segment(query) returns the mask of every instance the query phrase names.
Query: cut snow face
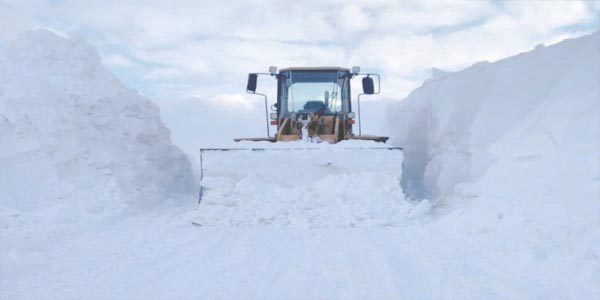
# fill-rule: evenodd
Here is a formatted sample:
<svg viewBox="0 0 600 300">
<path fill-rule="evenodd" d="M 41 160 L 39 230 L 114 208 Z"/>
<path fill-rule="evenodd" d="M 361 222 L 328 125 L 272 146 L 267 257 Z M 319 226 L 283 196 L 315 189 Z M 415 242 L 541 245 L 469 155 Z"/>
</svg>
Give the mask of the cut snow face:
<svg viewBox="0 0 600 300">
<path fill-rule="evenodd" d="M 472 197 L 480 195 L 479 190 L 492 191 L 480 185 L 464 185 L 486 178 L 481 184 L 495 186 L 493 194 L 521 198 L 522 190 L 532 186 L 566 196 L 581 195 L 580 189 L 589 189 L 597 195 L 598 181 L 599 126 L 598 122 L 600 93 L 599 32 L 589 36 L 563 42 L 549 47 L 539 46 L 534 50 L 493 63 L 478 63 L 460 72 L 451 73 L 433 69 L 434 76 L 392 109 L 389 114 L 389 126 L 394 134 L 391 141 L 405 149 L 403 188 L 408 195 L 414 198 L 448 198 L 454 195 Z M 566 180 L 572 181 L 572 185 L 559 184 Z"/>
<path fill-rule="evenodd" d="M 47 208 L 56 211 L 56 218 L 65 218 L 78 212 L 96 213 L 109 211 L 114 212 L 129 208 L 138 208 L 161 201 L 178 193 L 191 193 L 195 189 L 189 163 L 183 153 L 170 142 L 169 132 L 161 122 L 158 109 L 152 102 L 125 86 L 104 68 L 95 50 L 81 39 L 65 40 L 48 31 L 40 30 L 25 33 L 0 48 L 0 187 L 3 212 L 35 211 Z M 13 219 L 3 216 L 3 223 Z M 54 215 L 48 211 L 45 218 Z"/>
<path fill-rule="evenodd" d="M 383 144 L 371 142 L 346 141 L 333 145 L 322 143 L 318 144 L 301 142 L 263 143 L 240 143 L 241 148 L 265 147 L 265 150 L 209 151 L 202 151 L 203 175 L 202 185 L 203 189 L 202 201 L 194 222 L 201 225 L 252 226 L 288 226 L 306 228 L 394 226 L 405 223 L 413 205 L 405 200 L 400 184 L 402 153 L 399 149 L 391 150 Z"/>
<path fill-rule="evenodd" d="M 522 285 L 522 291 L 499 298 L 588 298 L 600 294 L 600 212 L 600 32 L 566 41 L 548 47 L 538 46 L 535 50 L 493 63 L 479 63 L 462 71 L 453 73 L 435 71 L 434 76 L 390 111 L 391 142 L 404 147 L 403 190 L 412 197 L 434 199 L 435 208 L 431 226 L 440 229 L 445 237 L 462 239 L 466 249 L 479 249 L 501 274 L 485 278 L 496 283 L 519 278 L 519 283 L 514 282 L 509 289 L 487 291 L 483 294 L 467 293 L 456 298 L 490 298 Z M 465 286 L 482 284 L 465 281 Z M 460 281 L 465 274 L 452 277 Z"/>
</svg>

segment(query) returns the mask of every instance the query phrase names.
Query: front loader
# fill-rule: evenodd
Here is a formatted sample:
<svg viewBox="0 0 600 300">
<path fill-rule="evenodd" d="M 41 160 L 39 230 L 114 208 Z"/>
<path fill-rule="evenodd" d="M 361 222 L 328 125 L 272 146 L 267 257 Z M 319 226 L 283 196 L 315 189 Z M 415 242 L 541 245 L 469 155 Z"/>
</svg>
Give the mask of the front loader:
<svg viewBox="0 0 600 300">
<path fill-rule="evenodd" d="M 255 197 L 242 191 L 241 186 L 255 186 L 262 189 L 272 186 L 274 190 L 284 189 L 306 191 L 323 179 L 331 180 L 331 176 L 354 176 L 372 174 L 400 180 L 402 157 L 401 147 L 376 146 L 389 140 L 384 136 L 362 135 L 360 115 L 360 98 L 364 95 L 371 95 L 380 93 L 380 75 L 373 73 L 361 73 L 359 66 L 351 69 L 339 67 L 296 67 L 280 69 L 271 66 L 268 73 L 249 73 L 246 92 L 264 97 L 267 137 L 233 139 L 244 146 L 237 148 L 208 148 L 200 149 L 201 190 L 199 200 L 205 205 L 219 207 L 237 201 L 245 196 Z M 271 77 L 277 80 L 277 101 L 270 106 L 266 95 L 257 92 L 257 78 L 262 75 Z M 362 91 L 357 98 L 357 114 L 353 111 L 351 97 L 351 80 L 362 76 Z M 277 130 L 271 135 L 269 126 L 276 126 Z M 354 130 L 358 120 L 358 135 Z M 377 90 L 375 84 L 373 78 L 377 78 Z"/>
<path fill-rule="evenodd" d="M 247 92 L 263 96 L 265 100 L 265 114 L 268 122 L 270 117 L 270 125 L 277 125 L 277 132 L 271 137 L 269 130 L 269 122 L 267 126 L 267 137 L 255 138 L 238 138 L 234 141 L 263 141 L 276 142 L 302 140 L 316 142 L 327 142 L 333 144 L 345 140 L 369 140 L 377 142 L 386 142 L 389 137 L 362 135 L 360 119 L 360 96 L 380 93 L 379 75 L 374 73 L 360 73 L 360 67 L 353 67 L 352 71 L 346 68 L 336 67 L 296 67 L 281 69 L 278 73 L 276 67 L 270 67 L 269 73 L 250 73 L 248 77 Z M 258 75 L 267 75 L 273 77 L 277 80 L 277 101 L 271 107 L 272 112 L 268 114 L 268 102 L 265 94 L 256 93 Z M 352 111 L 351 92 L 351 80 L 358 76 L 363 76 L 362 81 L 363 92 L 357 97 L 359 134 L 357 136 L 353 131 L 356 114 Z M 377 90 L 376 92 L 373 77 L 377 78 Z"/>
</svg>

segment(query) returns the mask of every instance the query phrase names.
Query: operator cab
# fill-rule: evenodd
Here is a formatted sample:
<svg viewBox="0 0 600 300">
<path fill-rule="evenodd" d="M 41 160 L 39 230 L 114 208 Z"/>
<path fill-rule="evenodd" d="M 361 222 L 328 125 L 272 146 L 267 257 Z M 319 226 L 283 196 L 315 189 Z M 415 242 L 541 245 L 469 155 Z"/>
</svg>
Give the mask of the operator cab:
<svg viewBox="0 0 600 300">
<path fill-rule="evenodd" d="M 276 76 L 278 82 L 277 91 L 276 119 L 278 127 L 278 140 L 295 140 L 303 137 L 308 134 L 312 138 L 333 143 L 343 139 L 352 132 L 352 126 L 346 120 L 351 109 L 350 80 L 353 76 L 349 69 L 336 67 L 320 67 L 316 68 L 297 67 L 281 69 Z M 306 133 L 302 133 L 303 128 L 309 129 Z"/>
<path fill-rule="evenodd" d="M 256 92 L 258 75 L 269 75 L 277 79 L 277 102 L 271 106 L 270 125 L 277 125 L 277 131 L 274 137 L 270 135 L 268 123 L 267 125 L 267 138 L 253 138 L 233 139 L 237 141 L 292 141 L 301 139 L 310 141 L 336 143 L 342 140 L 355 139 L 384 142 L 389 138 L 377 136 L 361 135 L 359 121 L 359 135 L 354 135 L 353 128 L 355 115 L 351 106 L 351 91 L 350 80 L 356 76 L 363 76 L 362 81 L 363 92 L 357 97 L 358 111 L 360 117 L 360 95 L 379 94 L 379 88 L 375 92 L 373 77 L 377 78 L 379 87 L 379 75 L 375 73 L 360 73 L 360 67 L 353 67 L 352 70 L 340 67 L 294 67 L 281 69 L 278 73 L 276 67 L 269 67 L 269 73 L 249 73 L 246 92 L 263 96 L 265 100 L 265 112 L 268 116 L 268 103 L 267 96 Z"/>
<path fill-rule="evenodd" d="M 287 68 L 280 71 L 277 76 L 278 82 L 278 96 L 277 101 L 278 113 L 278 117 L 290 117 L 294 114 L 306 115 L 311 113 L 321 115 L 340 116 L 351 111 L 350 106 L 350 79 L 352 75 L 348 69 L 342 68 Z"/>
</svg>

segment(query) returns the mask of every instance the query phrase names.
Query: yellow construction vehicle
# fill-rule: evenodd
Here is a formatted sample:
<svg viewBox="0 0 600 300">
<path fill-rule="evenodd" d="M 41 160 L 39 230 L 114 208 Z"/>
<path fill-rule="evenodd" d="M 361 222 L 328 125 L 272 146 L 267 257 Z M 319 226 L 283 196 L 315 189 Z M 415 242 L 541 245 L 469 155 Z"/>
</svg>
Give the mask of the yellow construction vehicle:
<svg viewBox="0 0 600 300">
<path fill-rule="evenodd" d="M 267 137 L 233 139 L 237 142 L 247 142 L 242 148 L 200 148 L 200 201 L 206 192 L 209 196 L 206 205 L 218 205 L 228 197 L 235 197 L 235 195 L 219 192 L 224 186 L 235 187 L 246 179 L 264 182 L 257 185 L 274 185 L 287 188 L 296 188 L 309 185 L 329 176 L 340 176 L 344 174 L 375 173 L 381 176 L 391 176 L 399 181 L 401 170 L 402 152 L 400 147 L 373 146 L 372 142 L 385 143 L 389 138 L 384 136 L 362 135 L 360 116 L 360 98 L 364 95 L 380 94 L 380 76 L 375 73 L 361 73 L 359 66 L 351 69 L 339 67 L 295 67 L 282 69 L 277 72 L 277 67 L 270 67 L 268 73 L 249 73 L 246 92 L 264 97 Z M 266 94 L 257 93 L 257 83 L 259 75 L 274 77 L 277 81 L 277 101 L 273 103 L 269 114 L 269 104 Z M 362 77 L 362 91 L 357 98 L 357 114 L 352 110 L 351 91 L 351 80 L 356 77 Z M 272 136 L 269 129 L 271 125 L 278 127 L 276 133 Z M 353 127 L 358 119 L 358 135 L 354 134 Z M 377 90 L 373 79 L 377 78 Z M 262 142 L 256 146 L 250 142 Z M 359 140 L 354 143 L 348 140 Z"/>
<path fill-rule="evenodd" d="M 249 73 L 246 91 L 252 94 L 263 96 L 265 100 L 265 113 L 267 120 L 267 137 L 257 138 L 243 138 L 233 139 L 237 142 L 242 141 L 268 141 L 273 142 L 301 140 L 321 142 L 336 143 L 343 140 L 370 140 L 378 142 L 386 142 L 389 137 L 366 135 L 362 135 L 360 117 L 360 97 L 364 95 L 371 95 L 380 93 L 380 76 L 375 73 L 360 73 L 360 67 L 353 67 L 352 70 L 340 67 L 293 67 L 281 69 L 278 73 L 276 67 L 269 67 L 269 73 Z M 271 107 L 272 111 L 269 115 L 267 96 L 256 92 L 258 75 L 267 75 L 273 77 L 277 80 L 277 101 Z M 351 92 L 351 80 L 358 76 L 362 76 L 362 85 L 363 93 L 359 94 L 357 99 L 357 115 L 352 111 Z M 277 131 L 274 136 L 270 136 L 269 125 L 277 125 Z M 359 135 L 353 133 L 353 126 L 358 116 Z M 377 89 L 376 91 L 373 78 L 377 78 Z"/>
</svg>

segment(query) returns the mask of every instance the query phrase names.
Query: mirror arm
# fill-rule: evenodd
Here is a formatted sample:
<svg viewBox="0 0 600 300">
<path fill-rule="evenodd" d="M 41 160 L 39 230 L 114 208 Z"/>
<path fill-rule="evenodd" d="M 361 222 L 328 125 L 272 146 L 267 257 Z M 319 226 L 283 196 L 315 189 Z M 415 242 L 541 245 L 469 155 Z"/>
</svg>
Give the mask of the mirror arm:
<svg viewBox="0 0 600 300">
<path fill-rule="evenodd" d="M 255 95 L 259 95 L 263 97 L 264 97 L 265 109 L 266 125 L 267 133 L 267 137 L 270 138 L 271 138 L 270 134 L 270 130 L 269 125 L 270 127 L 268 108 L 268 102 L 267 97 L 265 94 L 259 93 L 254 92 L 256 91 L 246 90 L 247 93 Z M 265 73 L 254 73 L 252 74 L 262 75 L 277 76 L 277 74 Z"/>
<path fill-rule="evenodd" d="M 269 126 L 270 126 L 269 121 L 268 105 L 267 96 L 264 94 L 254 92 L 250 91 L 247 91 L 247 93 L 255 95 L 259 95 L 263 97 L 264 97 L 265 109 L 266 124 L 267 132 L 267 137 L 271 138 Z"/>
<path fill-rule="evenodd" d="M 362 125 L 361 118 L 360 99 L 361 96 L 366 94 L 362 93 L 358 95 L 357 103 L 358 105 L 358 118 L 359 132 L 359 136 L 363 135 L 362 134 L 361 129 Z M 377 92 L 372 93 L 374 94 L 379 94 L 380 92 L 380 75 L 376 73 L 358 73 L 355 75 L 375 76 L 377 77 L 378 87 Z"/>
<path fill-rule="evenodd" d="M 363 135 L 362 134 L 361 129 L 361 123 L 362 125 L 361 118 L 361 114 L 360 101 L 360 97 L 366 94 L 362 93 L 358 95 L 357 103 L 358 105 L 358 118 L 359 132 L 359 136 Z"/>
</svg>

